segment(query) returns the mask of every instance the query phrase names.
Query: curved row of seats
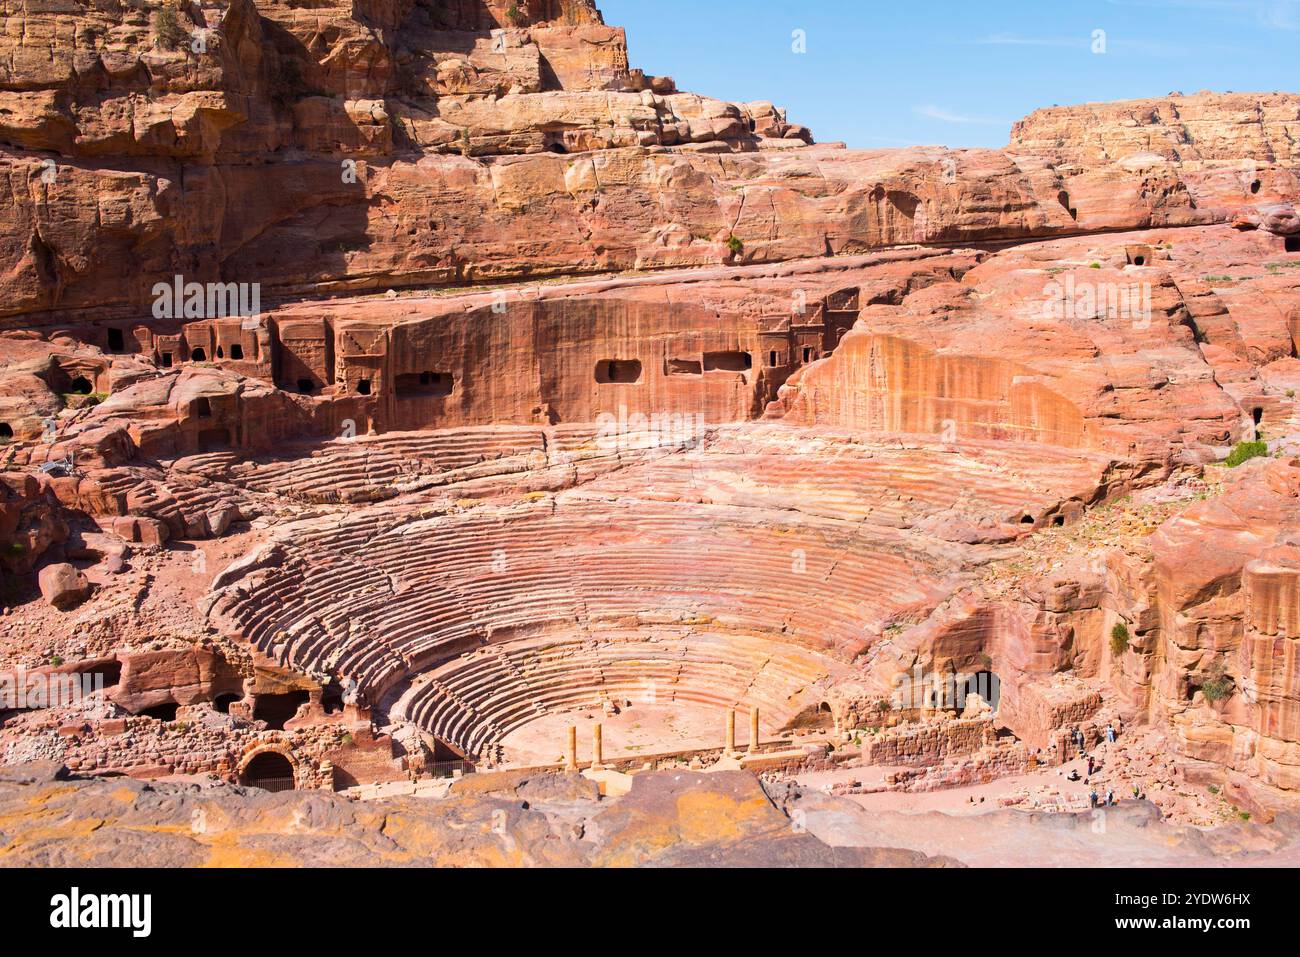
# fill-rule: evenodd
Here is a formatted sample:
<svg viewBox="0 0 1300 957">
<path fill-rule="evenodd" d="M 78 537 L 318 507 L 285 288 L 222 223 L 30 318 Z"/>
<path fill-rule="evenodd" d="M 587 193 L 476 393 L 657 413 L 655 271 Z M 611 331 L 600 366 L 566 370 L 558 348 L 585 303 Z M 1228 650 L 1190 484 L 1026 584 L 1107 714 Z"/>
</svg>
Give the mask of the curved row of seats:
<svg viewBox="0 0 1300 957">
<path fill-rule="evenodd" d="M 523 664 L 480 662 L 463 680 L 458 671 L 417 683 L 465 653 L 532 642 L 603 641 L 614 631 L 644 637 L 666 628 L 767 643 L 847 663 L 863 652 L 887 624 L 928 612 L 945 595 L 943 581 L 963 560 L 956 546 L 912 529 L 918 515 L 949 509 L 1015 511 L 1044 505 L 1095 481 L 1101 465 L 1086 456 L 1041 447 L 1009 468 L 995 442 L 954 452 L 903 446 L 838 446 L 825 438 L 799 445 L 789 429 L 768 429 L 741 442 L 725 434 L 700 449 L 623 455 L 600 475 L 556 496 L 529 494 L 510 503 L 424 512 L 420 497 L 301 524 L 282 534 L 283 560 L 259 565 L 221 589 L 212 608 L 220 625 L 286 666 L 355 678 L 371 702 L 389 701 L 412 681 L 427 690 L 409 704 L 413 718 L 475 752 L 535 709 L 576 707 L 622 682 L 661 681 L 676 685 L 684 699 L 731 700 L 729 672 L 655 653 L 608 673 L 570 661 L 533 679 L 493 684 Z M 574 460 L 604 454 L 589 428 L 547 430 L 541 454 L 549 465 L 566 448 Z M 367 440 L 398 457 L 448 445 L 454 437 L 424 433 Z M 502 436 L 523 434 L 503 428 L 477 431 Z"/>
<path fill-rule="evenodd" d="M 686 702 L 718 709 L 759 707 L 765 727 L 779 727 L 804 708 L 819 702 L 819 683 L 841 668 L 823 657 L 759 638 L 701 633 L 654 637 L 623 633 L 590 638 L 531 639 L 486 647 L 465 655 L 421 676 L 389 712 L 413 721 L 453 747 L 475 756 L 493 751 L 515 730 L 548 715 L 603 707 L 607 701 L 619 706 Z"/>
<path fill-rule="evenodd" d="M 849 660 L 863 648 L 875 623 L 903 608 L 930 600 L 933 575 L 915 558 L 874 548 L 841 522 L 812 526 L 760 524 L 748 510 L 657 501 L 591 501 L 580 498 L 561 504 L 548 501 L 424 518 L 413 512 L 396 515 L 374 510 L 337 522 L 294 531 L 285 561 L 255 571 L 222 591 L 213 610 L 222 622 L 276 660 L 301 669 L 350 675 L 376 694 L 413 671 L 480 644 L 556 634 L 591 633 L 605 627 L 688 624 L 741 634 L 761 635 Z"/>
</svg>

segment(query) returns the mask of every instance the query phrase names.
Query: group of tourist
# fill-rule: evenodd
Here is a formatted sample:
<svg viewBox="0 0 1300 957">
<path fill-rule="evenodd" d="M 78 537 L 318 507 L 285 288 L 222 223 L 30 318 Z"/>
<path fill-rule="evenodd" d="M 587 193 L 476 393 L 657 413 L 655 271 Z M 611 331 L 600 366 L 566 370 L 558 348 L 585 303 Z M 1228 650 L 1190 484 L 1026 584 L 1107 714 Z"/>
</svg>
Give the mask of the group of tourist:
<svg viewBox="0 0 1300 957">
<path fill-rule="evenodd" d="M 1086 775 L 1082 779 L 1086 785 L 1099 767 L 1093 756 L 1086 753 L 1086 737 L 1078 727 L 1071 730 L 1071 741 L 1078 749 L 1081 757 L 1086 757 Z M 1119 803 L 1112 788 L 1107 790 L 1103 798 L 1094 786 L 1089 793 L 1090 807 L 1094 809 L 1103 806 L 1112 806 Z M 1116 742 L 1117 733 L 1113 723 L 1108 723 L 1104 731 L 1105 740 L 1112 744 Z M 1072 769 L 1067 779 L 1073 782 L 1081 779 L 1078 769 Z M 1140 787 L 1134 783 L 1133 792 L 1135 800 L 1140 796 Z"/>
</svg>

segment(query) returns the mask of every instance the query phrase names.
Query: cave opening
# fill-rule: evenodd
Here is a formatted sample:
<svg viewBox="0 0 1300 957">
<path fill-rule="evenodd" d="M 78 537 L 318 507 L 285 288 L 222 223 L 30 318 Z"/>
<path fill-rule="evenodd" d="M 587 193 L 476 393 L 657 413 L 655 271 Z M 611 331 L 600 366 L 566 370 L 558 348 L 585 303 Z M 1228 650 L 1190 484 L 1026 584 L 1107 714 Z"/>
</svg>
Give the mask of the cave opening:
<svg viewBox="0 0 1300 957">
<path fill-rule="evenodd" d="M 295 778 L 293 765 L 285 756 L 273 751 L 265 751 L 253 756 L 240 775 L 240 783 L 246 786 L 253 787 L 272 792 L 295 790 Z"/>
<path fill-rule="evenodd" d="M 415 396 L 450 396 L 454 388 L 454 377 L 449 373 L 426 371 L 418 373 L 408 373 L 395 376 L 395 391 L 399 398 Z"/>
<path fill-rule="evenodd" d="M 8 440 L 13 438 L 14 434 L 12 426 L 6 422 L 0 422 L 0 439 Z"/>
<path fill-rule="evenodd" d="M 675 358 L 666 360 L 666 375 L 698 375 L 702 374 L 702 365 L 699 360 Z"/>
<path fill-rule="evenodd" d="M 967 676 L 959 689 L 957 705 L 958 709 L 964 709 L 966 696 L 977 693 L 993 710 L 997 710 L 1000 698 L 1000 680 L 993 671 L 983 670 Z"/>
<path fill-rule="evenodd" d="M 265 721 L 271 730 L 283 730 L 285 723 L 293 718 L 301 706 L 309 700 L 309 693 L 305 691 L 294 691 L 281 694 L 261 694 L 256 697 L 253 715 L 254 720 Z"/>
<path fill-rule="evenodd" d="M 315 390 L 315 384 L 311 379 L 303 378 L 297 379 L 297 388 L 300 394 L 311 395 Z"/>
<path fill-rule="evenodd" d="M 243 699 L 240 694 L 232 692 L 225 692 L 217 695 L 213 700 L 213 706 L 214 710 L 220 713 L 228 714 L 230 710 L 230 706 Z"/>
<path fill-rule="evenodd" d="M 1284 239 L 1284 248 L 1286 252 L 1300 252 L 1300 236 L 1289 236 Z"/>
<path fill-rule="evenodd" d="M 75 394 L 88 395 L 92 392 L 92 384 L 85 376 L 78 376 L 71 381 L 69 388 L 70 392 Z"/>
<path fill-rule="evenodd" d="M 341 712 L 345 705 L 343 689 L 337 685 L 331 684 L 322 689 L 321 707 L 327 715 Z"/>
<path fill-rule="evenodd" d="M 751 355 L 747 352 L 739 351 L 704 352 L 703 363 L 705 372 L 715 371 L 722 372 L 743 373 L 752 369 L 753 363 Z"/>
<path fill-rule="evenodd" d="M 206 361 L 206 351 L 201 347 L 195 347 L 190 354 L 191 361 L 198 362 L 202 362 Z"/>
<path fill-rule="evenodd" d="M 178 708 L 177 702 L 169 702 L 156 705 L 146 708 L 139 712 L 140 715 L 149 717 L 166 722 L 172 722 L 176 720 Z"/>
<path fill-rule="evenodd" d="M 120 328 L 110 328 L 107 329 L 107 338 L 108 350 L 112 352 L 120 352 L 125 350 L 125 340 L 123 332 Z"/>
<path fill-rule="evenodd" d="M 88 673 L 94 676 L 98 676 L 99 680 L 102 680 L 102 686 L 106 689 L 116 686 L 120 681 L 122 667 L 119 661 L 114 660 Z"/>
<path fill-rule="evenodd" d="M 233 360 L 241 360 L 244 358 L 243 354 L 242 345 L 237 343 L 230 346 L 230 358 Z"/>
<path fill-rule="evenodd" d="M 642 362 L 637 359 L 606 359 L 597 363 L 595 373 L 597 383 L 611 383 L 634 384 L 640 380 L 642 372 Z"/>
<path fill-rule="evenodd" d="M 357 390 L 358 394 L 366 396 L 370 395 L 372 391 L 371 380 L 362 378 L 357 381 Z"/>
<path fill-rule="evenodd" d="M 231 444 L 231 440 L 229 430 L 224 428 L 201 430 L 197 438 L 199 450 L 203 452 L 213 452 L 228 448 Z"/>
</svg>

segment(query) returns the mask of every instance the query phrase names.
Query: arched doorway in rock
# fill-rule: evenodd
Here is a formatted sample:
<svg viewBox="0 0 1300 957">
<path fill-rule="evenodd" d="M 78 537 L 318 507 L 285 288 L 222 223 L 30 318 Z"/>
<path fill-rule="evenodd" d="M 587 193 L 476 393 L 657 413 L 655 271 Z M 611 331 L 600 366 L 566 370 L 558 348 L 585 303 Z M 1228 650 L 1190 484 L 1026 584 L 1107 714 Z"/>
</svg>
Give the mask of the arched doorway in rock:
<svg viewBox="0 0 1300 957">
<path fill-rule="evenodd" d="M 839 723 L 829 702 L 823 700 L 817 708 L 816 717 L 816 727 L 826 730 L 839 730 Z"/>
<path fill-rule="evenodd" d="M 263 751 L 254 755 L 239 773 L 239 780 L 242 785 L 259 788 L 271 792 L 294 790 L 296 785 L 294 767 L 288 758 L 276 751 Z"/>
<path fill-rule="evenodd" d="M 958 710 L 964 708 L 966 695 L 978 694 L 993 710 L 997 710 L 1000 697 L 1000 681 L 995 673 L 991 671 L 982 671 L 966 676 L 959 689 Z"/>
<path fill-rule="evenodd" d="M 92 383 L 85 376 L 79 376 L 71 380 L 69 391 L 74 394 L 89 395 L 92 391 Z"/>
<path fill-rule="evenodd" d="M 139 715 L 146 716 L 165 722 L 171 722 L 176 720 L 179 705 L 175 702 L 164 702 L 144 709 L 138 712 Z"/>
<path fill-rule="evenodd" d="M 216 711 L 222 713 L 229 713 L 230 705 L 243 699 L 239 693 L 231 692 L 218 694 L 213 700 L 213 706 Z"/>
</svg>

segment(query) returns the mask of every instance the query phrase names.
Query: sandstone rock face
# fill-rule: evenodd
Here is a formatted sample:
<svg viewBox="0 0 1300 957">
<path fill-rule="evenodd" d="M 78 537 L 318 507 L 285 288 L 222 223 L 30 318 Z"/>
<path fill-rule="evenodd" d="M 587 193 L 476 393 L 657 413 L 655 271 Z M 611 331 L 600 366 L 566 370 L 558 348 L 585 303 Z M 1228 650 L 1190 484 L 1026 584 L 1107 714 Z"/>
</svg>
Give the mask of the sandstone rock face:
<svg viewBox="0 0 1300 957">
<path fill-rule="evenodd" d="M 1292 94 L 1202 94 L 1040 109 L 1011 127 L 1011 150 L 1052 157 L 1054 161 L 1087 167 L 1124 162 L 1145 153 L 1182 163 L 1242 162 L 1250 159 L 1262 165 L 1294 165 L 1300 156 L 1295 134 L 1300 123 L 1300 98 Z"/>
<path fill-rule="evenodd" d="M 415 3 L 388 4 L 381 13 L 328 4 L 307 12 L 272 0 L 233 0 L 180 23 L 190 42 L 171 50 L 142 13 L 99 9 L 84 24 L 64 13 L 27 11 L 14 18 L 0 90 L 6 101 L 3 164 L 14 187 L 4 198 L 3 289 L 7 314 L 121 305 L 124 318 L 179 270 L 192 281 L 259 283 L 265 296 L 423 284 L 461 284 L 541 275 L 718 263 L 730 255 L 767 262 L 916 242 L 947 242 L 1224 220 L 1264 201 L 1293 195 L 1296 185 L 1287 133 L 1296 120 L 1294 97 L 1194 97 L 1176 107 L 1151 100 L 1087 114 L 1089 128 L 1067 111 L 1044 111 L 1016 127 L 1010 152 L 925 149 L 868 153 L 774 148 L 809 137 L 769 103 L 731 104 L 681 92 L 628 68 L 624 37 L 585 2 L 526 14 L 518 26 L 496 7 L 437 10 Z M 1073 147 L 1059 127 L 1135 131 L 1106 147 Z M 1207 167 L 1250 157 L 1262 165 L 1243 185 L 1241 171 Z M 1198 149 L 1160 146 L 1174 135 L 1194 137 Z"/>
<path fill-rule="evenodd" d="M 134 778 L 206 773 L 247 786 L 350 789 L 506 764 L 533 781 L 463 780 L 434 828 L 403 804 L 402 852 L 460 863 L 651 864 L 826 862 L 840 851 L 775 834 L 784 820 L 747 775 L 644 775 L 642 765 L 754 767 L 773 777 L 848 767 L 893 767 L 887 788 L 920 792 L 1061 766 L 1117 726 L 1149 748 L 1146 762 L 1117 747 L 1114 774 L 1160 774 L 1171 792 L 1197 774 L 1262 815 L 1300 784 L 1298 456 L 1300 101 L 1293 93 L 1206 95 L 1041 110 L 1015 126 L 1006 150 L 851 150 L 819 144 L 772 103 L 711 100 L 631 68 L 625 37 L 586 0 L 356 3 L 232 0 L 179 12 L 179 31 L 148 11 L 105 3 L 77 14 L 11 3 L 0 38 L 0 347 L 0 643 L 7 665 L 111 677 L 94 702 L 20 709 L 0 727 L 0 755 Z M 566 721 L 604 720 L 628 796 L 601 806 L 586 785 L 559 778 Z M 553 841 L 558 817 L 518 807 L 529 786 L 548 799 L 593 804 L 604 842 Z M 359 837 L 348 853 L 369 862 L 376 815 L 324 797 L 316 810 Z M 749 752 L 723 754 L 723 713 L 758 709 Z M 500 801 L 512 807 L 511 842 L 464 837 Z M 282 807 L 272 798 L 221 795 L 207 810 L 234 817 Z M 221 855 L 198 838 L 158 847 L 181 864 Z M 718 813 L 732 836 L 690 835 L 695 817 Z M 293 841 L 274 860 L 318 859 Z M 647 852 L 643 827 L 669 849 Z"/>
<path fill-rule="evenodd" d="M 153 866 L 501 866 L 681 866 L 846 867 L 952 866 L 952 859 L 880 847 L 834 847 L 794 828 L 750 774 L 741 771 L 696 776 L 667 772 L 638 779 L 631 794 L 614 801 L 600 801 L 593 783 L 563 775 L 485 775 L 456 786 L 448 799 L 402 798 L 356 804 L 334 795 L 278 794 L 213 786 L 160 785 L 164 799 L 138 782 L 54 781 L 57 770 L 28 765 L 0 780 L 0 806 L 10 850 L 5 862 L 17 866 L 114 866 L 151 860 Z M 59 807 L 66 831 L 49 831 L 32 809 L 39 806 Z M 88 841 L 81 832 L 93 818 L 98 820 Z"/>
</svg>

